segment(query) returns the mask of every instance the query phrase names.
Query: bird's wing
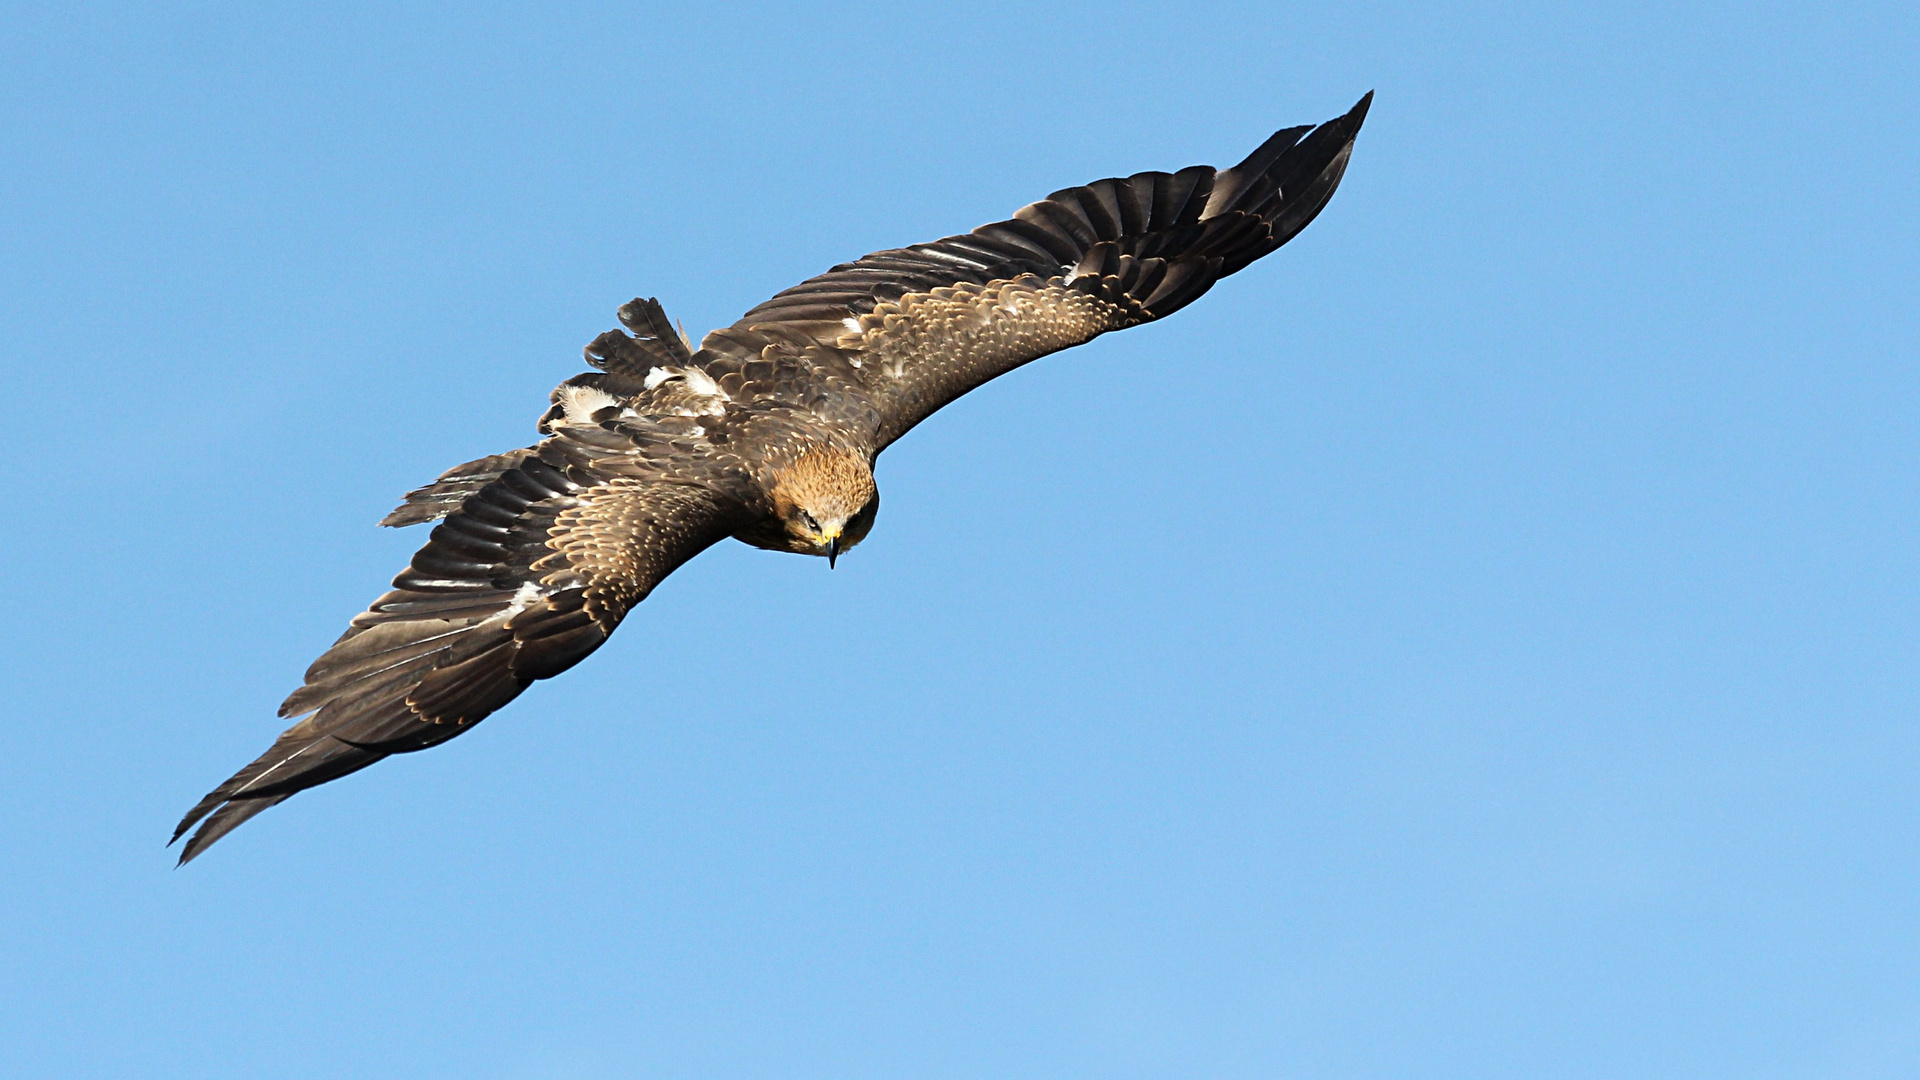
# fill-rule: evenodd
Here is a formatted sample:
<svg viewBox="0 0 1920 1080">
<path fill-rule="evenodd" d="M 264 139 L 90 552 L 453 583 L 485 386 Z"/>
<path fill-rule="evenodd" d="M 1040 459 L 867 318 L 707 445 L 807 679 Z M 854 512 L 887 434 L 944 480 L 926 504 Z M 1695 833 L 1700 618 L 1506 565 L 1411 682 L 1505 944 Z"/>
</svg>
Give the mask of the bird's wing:
<svg viewBox="0 0 1920 1080">
<path fill-rule="evenodd" d="M 534 680 L 555 676 L 595 651 L 632 607 L 678 566 L 741 526 L 741 505 L 712 486 L 677 482 L 653 470 L 631 476 L 593 467 L 591 450 L 562 436 L 533 449 L 474 462 L 419 493 L 394 513 L 404 523 L 447 514 L 449 499 L 459 508 L 439 524 L 405 571 L 312 667 L 279 712 L 286 718 L 301 717 L 260 757 L 208 794 L 182 820 L 173 839 L 206 818 L 182 851 L 182 864 L 253 815 L 295 793 L 356 771 L 391 754 L 419 750 L 447 741 L 509 702 Z"/>
<path fill-rule="evenodd" d="M 971 233 L 872 254 L 785 290 L 706 338 L 696 361 L 717 378 L 797 345 L 844 371 L 850 365 L 878 409 L 877 447 L 883 447 L 946 403 L 1023 363 L 1106 332 L 1161 318 L 1195 300 L 1219 280 L 1280 247 L 1308 224 L 1332 197 L 1373 96 L 1369 93 L 1349 113 L 1325 124 L 1280 130 L 1233 169 L 1194 166 L 1175 173 L 1147 172 L 1067 189 Z"/>
</svg>

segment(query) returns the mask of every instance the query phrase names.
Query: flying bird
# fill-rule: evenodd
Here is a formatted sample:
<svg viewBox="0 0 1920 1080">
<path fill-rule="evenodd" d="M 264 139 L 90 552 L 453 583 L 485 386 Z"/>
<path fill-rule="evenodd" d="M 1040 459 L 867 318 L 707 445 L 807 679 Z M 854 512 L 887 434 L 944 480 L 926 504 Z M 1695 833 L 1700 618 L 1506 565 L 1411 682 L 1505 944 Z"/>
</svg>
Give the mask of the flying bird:
<svg viewBox="0 0 1920 1080">
<path fill-rule="evenodd" d="M 591 654 L 666 575 L 728 536 L 762 548 L 838 559 L 869 534 L 879 503 L 872 467 L 880 452 L 934 412 L 987 381 L 1047 354 L 1169 315 L 1302 231 L 1336 191 L 1373 95 L 1334 121 L 1279 130 L 1234 168 L 1144 172 L 1062 190 L 969 233 L 868 255 L 784 290 L 692 348 L 653 299 L 635 299 L 617 310 L 623 328 L 600 335 L 584 351 L 593 369 L 553 390 L 537 444 L 459 465 L 413 493 L 380 523 L 392 527 L 439 521 L 408 567 L 314 664 L 278 712 L 294 722 L 262 755 L 205 796 L 179 823 L 173 841 L 200 824 L 180 854 L 182 865 L 262 809 L 391 756 L 426 749 L 464 733 L 538 680 L 558 675 Z"/>
</svg>

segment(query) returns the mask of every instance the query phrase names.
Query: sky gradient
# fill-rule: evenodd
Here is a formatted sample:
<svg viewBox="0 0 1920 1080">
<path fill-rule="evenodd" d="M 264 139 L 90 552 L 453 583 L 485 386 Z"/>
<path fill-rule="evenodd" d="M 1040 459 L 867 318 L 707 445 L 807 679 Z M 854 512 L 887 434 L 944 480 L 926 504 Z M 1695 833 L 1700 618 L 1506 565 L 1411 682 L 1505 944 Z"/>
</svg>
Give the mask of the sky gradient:
<svg viewBox="0 0 1920 1080">
<path fill-rule="evenodd" d="M 1912 4 L 1727 5 L 1010 5 L 836 7 L 9 5 L 0 57 L 0 306 L 8 553 L 0 901 L 0 1057 L 9 1076 L 1054 1078 L 1897 1078 L 1920 1072 L 1920 496 L 1919 15 Z M 180 872 L 162 845 L 181 811 L 271 741 L 279 699 L 425 538 L 372 525 L 404 492 L 458 462 L 530 442 L 547 395 L 627 298 L 654 295 L 696 335 L 835 262 L 994 221 L 1057 188 L 1143 169 L 1233 163 L 1276 128 L 1334 117 L 1370 88 L 1379 94 L 1339 194 L 1305 234 L 1171 318 L 1038 362 L 948 407 L 881 458 L 878 527 L 839 567 L 723 543 L 671 577 L 595 656 L 441 749 L 395 759 L 267 811 Z"/>
</svg>

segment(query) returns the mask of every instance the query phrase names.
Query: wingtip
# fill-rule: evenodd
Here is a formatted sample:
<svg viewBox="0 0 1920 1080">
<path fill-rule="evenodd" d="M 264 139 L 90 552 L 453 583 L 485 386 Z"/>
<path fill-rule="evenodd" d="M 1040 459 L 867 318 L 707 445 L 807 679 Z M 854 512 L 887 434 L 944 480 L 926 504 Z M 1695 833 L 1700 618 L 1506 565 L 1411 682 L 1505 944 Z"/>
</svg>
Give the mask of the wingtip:
<svg viewBox="0 0 1920 1080">
<path fill-rule="evenodd" d="M 198 850 L 190 840 L 187 845 L 183 847 L 175 864 L 175 869 L 182 867 L 198 854 Z M 184 820 L 164 846 L 169 850 L 187 834 L 193 822 Z"/>
<path fill-rule="evenodd" d="M 194 831 L 182 851 L 177 866 L 183 866 L 250 818 L 290 797 L 291 793 L 270 796 L 227 799 Z"/>
<path fill-rule="evenodd" d="M 190 811 L 176 827 L 165 847 L 170 849 L 189 833 L 193 826 L 206 816 L 207 811 L 202 810 L 197 806 L 194 811 Z M 196 845 L 193 839 L 182 850 L 175 866 L 176 870 L 193 859 L 205 845 Z"/>
<path fill-rule="evenodd" d="M 1370 109 L 1374 96 L 1374 91 L 1369 89 L 1343 119 L 1350 121 L 1356 131 L 1364 121 Z"/>
</svg>

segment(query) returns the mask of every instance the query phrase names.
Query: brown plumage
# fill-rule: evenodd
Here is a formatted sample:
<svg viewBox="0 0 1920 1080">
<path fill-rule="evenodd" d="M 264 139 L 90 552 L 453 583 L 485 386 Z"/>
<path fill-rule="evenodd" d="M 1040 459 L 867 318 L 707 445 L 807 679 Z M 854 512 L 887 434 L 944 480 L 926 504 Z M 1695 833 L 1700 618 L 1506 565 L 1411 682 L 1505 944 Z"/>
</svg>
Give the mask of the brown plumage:
<svg viewBox="0 0 1920 1080">
<path fill-rule="evenodd" d="M 857 544 L 870 530 L 878 509 L 878 492 L 867 458 L 855 451 L 826 444 L 810 448 L 774 474 L 768 491 L 774 514 L 735 535 L 757 547 L 803 554 L 828 554 L 830 559 Z"/>
<path fill-rule="evenodd" d="M 594 650 L 665 576 L 702 550 L 729 536 L 766 548 L 835 558 L 867 536 L 879 507 L 871 466 L 883 449 L 947 402 L 1024 363 L 1107 332 L 1163 318 L 1300 232 L 1337 188 L 1372 95 L 1340 119 L 1278 132 L 1234 168 L 1142 173 L 1063 190 L 974 232 L 869 255 L 783 291 L 692 348 L 653 300 L 634 300 L 618 310 L 623 329 L 600 335 L 585 350 L 593 370 L 556 388 L 535 445 L 460 465 L 407 497 L 381 524 L 440 522 L 407 568 L 314 664 L 279 713 L 297 721 L 260 757 L 211 792 L 182 819 L 173 839 L 200 823 L 180 855 L 183 864 L 259 810 L 391 755 L 446 741 Z"/>
</svg>

